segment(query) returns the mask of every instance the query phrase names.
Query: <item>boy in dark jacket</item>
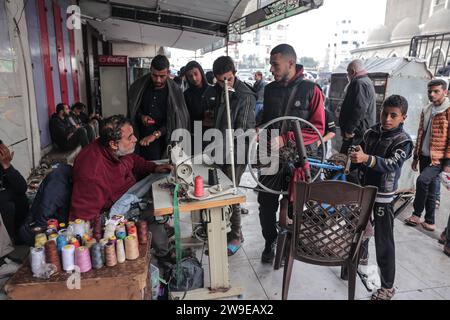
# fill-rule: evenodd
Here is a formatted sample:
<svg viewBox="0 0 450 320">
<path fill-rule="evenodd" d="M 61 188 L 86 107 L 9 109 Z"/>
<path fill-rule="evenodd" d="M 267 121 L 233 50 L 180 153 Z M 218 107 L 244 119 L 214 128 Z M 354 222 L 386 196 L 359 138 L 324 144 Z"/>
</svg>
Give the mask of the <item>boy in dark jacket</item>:
<svg viewBox="0 0 450 320">
<path fill-rule="evenodd" d="M 403 129 L 403 124 L 407 116 L 408 102 L 403 96 L 393 95 L 384 100 L 380 117 L 381 123 L 367 130 L 364 136 L 362 145 L 356 147 L 356 151 L 352 152 L 350 156 L 352 163 L 360 165 L 360 172 L 362 185 L 369 185 L 378 187 L 378 192 L 374 208 L 374 216 L 373 223 L 375 231 L 375 242 L 377 262 L 381 275 L 381 288 L 371 296 L 373 300 L 390 300 L 395 293 L 394 285 L 395 271 L 395 248 L 393 232 L 394 220 L 394 212 L 392 202 L 395 193 L 397 189 L 403 163 L 412 156 L 413 144 L 411 138 Z"/>
</svg>

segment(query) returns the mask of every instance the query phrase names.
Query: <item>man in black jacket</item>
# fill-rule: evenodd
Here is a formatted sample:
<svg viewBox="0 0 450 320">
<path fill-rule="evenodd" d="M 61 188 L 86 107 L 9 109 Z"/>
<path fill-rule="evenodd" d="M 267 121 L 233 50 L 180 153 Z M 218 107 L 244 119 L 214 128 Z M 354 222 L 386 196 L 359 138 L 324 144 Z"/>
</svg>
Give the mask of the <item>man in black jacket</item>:
<svg viewBox="0 0 450 320">
<path fill-rule="evenodd" d="M 13 241 L 17 240 L 17 232 L 20 226 L 23 222 L 28 212 L 28 201 L 25 193 L 27 189 L 27 183 L 20 173 L 11 164 L 14 154 L 0 141 L 0 212 L 6 228 Z"/>
<path fill-rule="evenodd" d="M 350 82 L 346 90 L 346 94 L 340 110 L 339 120 L 339 124 L 343 141 L 340 153 L 348 153 L 348 148 L 352 145 L 359 145 L 362 141 L 364 133 L 376 123 L 376 97 L 374 85 L 367 73 L 361 60 L 354 60 L 347 66 L 347 75 Z"/>
<path fill-rule="evenodd" d="M 204 93 L 210 86 L 208 83 L 203 69 L 199 63 L 195 61 L 190 61 L 185 67 L 185 73 L 188 85 L 188 88 L 184 92 L 184 96 L 187 108 L 189 112 L 191 123 L 191 132 L 194 133 L 194 121 L 203 121 L 205 115 L 206 103 L 204 100 Z"/>
<path fill-rule="evenodd" d="M 131 120 L 138 138 L 140 139 L 138 153 L 147 160 L 159 160 L 166 156 L 165 154 L 167 147 L 171 141 L 171 136 L 174 130 L 179 129 L 185 129 L 189 130 L 190 124 L 189 113 L 187 109 L 182 90 L 173 80 L 169 78 L 170 70 L 170 64 L 168 58 L 162 55 L 155 56 L 151 63 L 151 72 L 135 81 L 130 88 L 129 93 L 128 116 Z"/>
<path fill-rule="evenodd" d="M 224 86 L 224 80 L 227 79 L 229 88 L 229 94 L 231 125 L 233 130 L 241 130 L 245 131 L 255 128 L 255 114 L 256 96 L 250 87 L 235 77 L 236 71 L 233 60 L 227 56 L 222 56 L 215 60 L 213 67 L 213 71 L 217 81 L 215 88 L 216 95 L 214 100 L 216 104 L 214 115 L 214 127 L 222 132 L 224 140 L 227 139 L 226 132 L 228 128 Z M 231 225 L 231 231 L 228 237 L 228 254 L 233 255 L 240 247 L 242 239 L 243 240 L 241 228 L 241 213 L 248 213 L 248 210 L 240 207 L 240 205 L 233 205 L 233 212 L 230 219 Z M 247 142 L 238 138 L 234 140 L 235 152 L 235 160 L 239 152 L 248 151 L 248 147 Z M 245 163 L 236 163 L 235 168 L 236 185 L 238 185 L 246 167 Z M 224 164 L 222 168 L 225 174 L 231 179 L 231 167 L 225 155 L 228 154 L 228 150 L 224 150 L 223 159 Z"/>
<path fill-rule="evenodd" d="M 80 145 L 83 147 L 89 144 L 89 140 L 88 135 L 86 129 L 78 125 L 72 125 L 69 120 L 70 109 L 68 105 L 63 103 L 59 103 L 56 107 L 56 112 L 52 116 L 49 123 L 51 138 L 53 142 L 57 145 L 57 147 L 64 151 L 68 151 L 73 150 Z"/>
<path fill-rule="evenodd" d="M 319 131 L 323 135 L 325 127 L 325 118 L 324 97 L 320 88 L 314 83 L 308 80 L 304 79 L 303 70 L 303 66 L 296 64 L 297 57 L 295 51 L 292 46 L 285 44 L 281 44 L 272 49 L 270 59 L 272 73 L 275 81 L 269 84 L 265 87 L 264 98 L 264 105 L 262 113 L 262 123 L 266 123 L 276 118 L 284 116 L 295 116 L 306 120 L 313 124 Z M 279 205 L 279 195 L 265 192 L 258 192 L 258 199 L 260 214 L 259 214 L 262 231 L 265 242 L 265 247 L 261 257 L 262 263 L 272 263 L 275 255 L 275 242 L 277 237 L 276 220 L 276 215 Z M 302 132 L 303 139 L 308 151 L 313 155 L 317 155 L 319 136 L 311 129 L 305 128 Z M 277 187 L 284 188 L 278 185 L 280 179 L 274 178 L 275 182 L 269 182 Z M 269 181 L 270 177 L 265 176 L 265 181 Z"/>
</svg>

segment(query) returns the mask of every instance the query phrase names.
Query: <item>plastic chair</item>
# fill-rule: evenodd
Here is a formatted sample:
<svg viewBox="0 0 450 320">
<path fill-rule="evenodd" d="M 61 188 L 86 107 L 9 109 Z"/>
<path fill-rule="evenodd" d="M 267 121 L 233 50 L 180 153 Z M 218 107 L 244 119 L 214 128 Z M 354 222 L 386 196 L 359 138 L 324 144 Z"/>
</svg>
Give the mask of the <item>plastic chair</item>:
<svg viewBox="0 0 450 320">
<path fill-rule="evenodd" d="M 307 263 L 325 266 L 340 266 L 348 271 L 348 299 L 353 301 L 355 294 L 356 273 L 359 260 L 359 255 L 363 234 L 372 211 L 377 192 L 377 187 L 363 187 L 350 183 L 339 181 L 323 181 L 310 184 L 303 182 L 297 183 L 295 187 L 295 195 L 293 215 L 293 224 L 286 226 L 284 246 L 279 244 L 280 253 L 285 260 L 283 280 L 282 299 L 287 299 L 294 259 Z"/>
</svg>

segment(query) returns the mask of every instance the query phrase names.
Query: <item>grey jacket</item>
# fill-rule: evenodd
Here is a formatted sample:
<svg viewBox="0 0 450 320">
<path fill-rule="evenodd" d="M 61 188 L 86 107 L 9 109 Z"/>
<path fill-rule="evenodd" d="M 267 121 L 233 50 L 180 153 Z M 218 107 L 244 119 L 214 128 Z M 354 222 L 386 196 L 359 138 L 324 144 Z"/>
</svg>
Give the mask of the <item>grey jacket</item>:
<svg viewBox="0 0 450 320">
<path fill-rule="evenodd" d="M 172 132 L 176 129 L 185 129 L 190 130 L 190 119 L 182 91 L 176 83 L 173 80 L 169 79 L 167 80 L 168 92 L 167 119 L 167 126 L 166 143 L 169 144 L 170 142 Z M 136 113 L 141 104 L 143 94 L 145 90 L 152 83 L 151 75 L 148 74 L 135 81 L 130 87 L 128 95 L 128 112 L 127 117 L 131 120 L 134 127 L 136 128 Z"/>
</svg>

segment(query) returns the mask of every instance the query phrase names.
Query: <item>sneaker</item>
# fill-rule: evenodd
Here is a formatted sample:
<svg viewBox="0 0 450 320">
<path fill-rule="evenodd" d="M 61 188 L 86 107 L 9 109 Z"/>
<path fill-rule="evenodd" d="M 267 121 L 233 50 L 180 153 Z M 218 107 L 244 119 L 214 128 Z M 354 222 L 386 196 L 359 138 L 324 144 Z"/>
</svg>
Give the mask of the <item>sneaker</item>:
<svg viewBox="0 0 450 320">
<path fill-rule="evenodd" d="M 449 245 L 445 245 L 443 249 L 444 254 L 445 254 L 450 257 L 450 247 Z"/>
<path fill-rule="evenodd" d="M 444 232 L 442 232 L 438 240 L 439 243 L 441 244 L 445 244 L 447 240 L 446 235 L 446 233 Z"/>
<path fill-rule="evenodd" d="M 391 300 L 395 294 L 395 290 L 393 287 L 392 289 L 380 288 L 371 296 L 371 300 Z"/>
<path fill-rule="evenodd" d="M 266 244 L 265 248 L 262 253 L 261 260 L 262 263 L 272 264 L 275 256 L 275 250 L 276 242 L 271 243 L 273 244 L 268 245 Z"/>
<path fill-rule="evenodd" d="M 407 225 L 412 226 L 416 226 L 421 223 L 420 217 L 417 216 L 413 214 L 408 218 L 404 220 L 404 223 Z"/>
<path fill-rule="evenodd" d="M 14 262 L 8 258 L 6 258 L 5 257 L 4 262 L 0 267 L 0 279 L 11 275 L 15 273 L 20 268 L 20 264 Z"/>
</svg>

